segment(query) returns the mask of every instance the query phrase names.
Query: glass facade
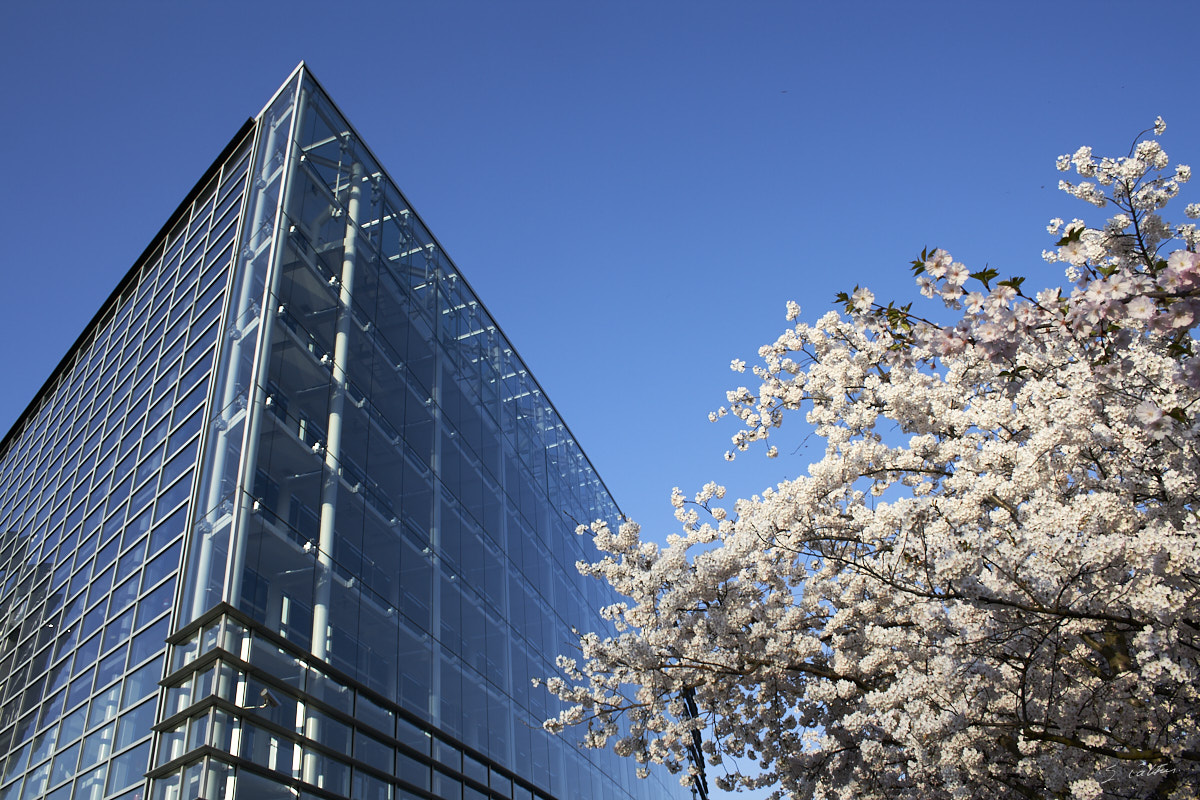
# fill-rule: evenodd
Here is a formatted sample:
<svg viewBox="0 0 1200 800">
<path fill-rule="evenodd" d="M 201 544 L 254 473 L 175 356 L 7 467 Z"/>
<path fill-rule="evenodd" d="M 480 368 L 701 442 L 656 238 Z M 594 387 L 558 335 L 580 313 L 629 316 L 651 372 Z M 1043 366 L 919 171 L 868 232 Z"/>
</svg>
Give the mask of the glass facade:
<svg viewBox="0 0 1200 800">
<path fill-rule="evenodd" d="M 598 584 L 578 577 L 573 564 L 595 556 L 587 539 L 572 534 L 577 521 L 617 517 L 618 510 L 573 438 L 496 324 L 362 141 L 303 65 L 213 167 L 4 441 L 0 456 L 0 561 L 4 608 L 0 665 L 0 799 L 150 797 L 165 800 L 236 798 L 628 798 L 688 796 L 669 775 L 635 779 L 631 763 L 544 733 L 540 722 L 556 712 L 555 700 L 530 680 L 556 674 L 555 656 L 570 649 L 570 628 L 605 629 L 595 610 L 609 601 Z"/>
<path fill-rule="evenodd" d="M 0 755 L 0 798 L 16 800 L 142 796 L 153 745 L 152 738 L 184 542 L 210 385 L 252 142 L 247 129 L 237 137 L 114 294 L 0 446 Z"/>
</svg>

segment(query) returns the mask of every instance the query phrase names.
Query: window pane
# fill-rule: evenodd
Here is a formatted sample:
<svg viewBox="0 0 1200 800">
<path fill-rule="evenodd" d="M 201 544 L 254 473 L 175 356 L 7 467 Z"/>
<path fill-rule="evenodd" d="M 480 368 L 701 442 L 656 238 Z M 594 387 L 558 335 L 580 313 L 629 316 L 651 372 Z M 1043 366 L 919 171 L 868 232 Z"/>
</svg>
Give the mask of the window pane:
<svg viewBox="0 0 1200 800">
<path fill-rule="evenodd" d="M 148 741 L 114 758 L 110 765 L 107 788 L 108 793 L 119 791 L 141 780 L 146 770 L 149 756 L 150 742 Z"/>
<path fill-rule="evenodd" d="M 119 718 L 114 748 L 118 750 L 129 745 L 150 733 L 155 717 L 155 700 L 151 699 L 128 711 Z"/>
</svg>

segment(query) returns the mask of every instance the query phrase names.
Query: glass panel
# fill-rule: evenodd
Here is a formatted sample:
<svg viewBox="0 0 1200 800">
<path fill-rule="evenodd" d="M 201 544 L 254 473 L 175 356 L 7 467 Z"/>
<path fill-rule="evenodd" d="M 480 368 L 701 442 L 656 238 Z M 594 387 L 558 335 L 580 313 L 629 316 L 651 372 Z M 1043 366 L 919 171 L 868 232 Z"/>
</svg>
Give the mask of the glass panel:
<svg viewBox="0 0 1200 800">
<path fill-rule="evenodd" d="M 352 796 L 358 800 L 392 800 L 392 785 L 369 774 L 356 770 L 354 774 Z"/>
<path fill-rule="evenodd" d="M 134 666 L 161 652 L 165 647 L 165 640 L 169 626 L 169 618 L 165 618 L 134 636 L 129 647 L 129 663 Z"/>
<path fill-rule="evenodd" d="M 394 752 L 392 747 L 360 731 L 356 731 L 354 737 L 354 756 L 357 760 L 386 773 L 392 773 L 394 766 Z"/>
<path fill-rule="evenodd" d="M 86 711 L 86 707 L 81 707 L 64 718 L 61 724 L 58 742 L 58 746 L 61 747 L 79 737 L 83 733 Z"/>
<path fill-rule="evenodd" d="M 30 771 L 26 776 L 24 789 L 21 795 L 22 800 L 35 800 L 44 790 L 48 781 L 50 768 L 50 764 L 46 763 Z"/>
<path fill-rule="evenodd" d="M 350 784 L 350 766 L 332 757 L 316 751 L 305 751 L 304 756 L 304 775 L 306 781 L 326 790 L 341 795 L 348 795 Z"/>
<path fill-rule="evenodd" d="M 147 767 L 150 749 L 150 741 L 125 752 L 113 759 L 110 765 L 106 792 L 112 792 L 119 791 L 134 784 L 142 779 Z"/>
<path fill-rule="evenodd" d="M 117 733 L 114 745 L 115 749 L 121 749 L 133 743 L 150 732 L 155 720 L 156 701 L 152 699 L 147 701 L 125 713 L 118 719 Z"/>
<path fill-rule="evenodd" d="M 116 684 L 92 700 L 86 727 L 90 728 L 100 723 L 113 718 L 117 714 L 120 685 Z"/>
<path fill-rule="evenodd" d="M 40 733 L 34 738 L 28 760 L 30 764 L 36 764 L 48 757 L 53 750 L 55 739 L 57 732 L 57 727 L 52 727 Z"/>
<path fill-rule="evenodd" d="M 310 707 L 307 711 L 307 720 L 304 731 L 307 737 L 348 756 L 351 755 L 351 728 L 316 709 Z"/>
<path fill-rule="evenodd" d="M 77 743 L 59 753 L 54 759 L 51 773 L 50 784 L 55 785 L 75 774 L 81 745 Z"/>
<path fill-rule="evenodd" d="M 124 685 L 122 703 L 123 708 L 127 707 L 138 700 L 156 690 L 158 682 L 162 674 L 162 666 L 163 656 L 160 657 L 131 673 L 126 679 Z"/>
<path fill-rule="evenodd" d="M 105 776 L 107 771 L 107 765 L 103 765 L 77 779 L 71 796 L 79 800 L 99 800 L 103 793 Z"/>
<path fill-rule="evenodd" d="M 115 722 L 110 724 L 90 734 L 84 739 L 80 767 L 85 769 L 111 754 L 113 737 L 115 730 Z"/>
<path fill-rule="evenodd" d="M 239 755 L 269 769 L 291 774 L 295 747 L 293 743 L 251 723 L 244 723 L 242 727 Z"/>
</svg>

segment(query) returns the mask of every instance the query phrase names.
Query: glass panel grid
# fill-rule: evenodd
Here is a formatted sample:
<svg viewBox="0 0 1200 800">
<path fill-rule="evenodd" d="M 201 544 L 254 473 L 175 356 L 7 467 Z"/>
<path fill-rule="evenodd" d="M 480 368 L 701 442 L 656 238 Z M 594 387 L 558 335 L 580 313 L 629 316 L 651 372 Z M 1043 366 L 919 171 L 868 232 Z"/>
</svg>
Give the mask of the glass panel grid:
<svg viewBox="0 0 1200 800">
<path fill-rule="evenodd" d="M 137 794 L 148 766 L 153 797 L 310 797 L 603 798 L 679 795 L 667 782 L 632 780 L 632 766 L 606 753 L 584 752 L 540 729 L 557 704 L 529 680 L 558 673 L 552 659 L 567 646 L 569 626 L 606 628 L 595 609 L 607 600 L 573 565 L 596 554 L 573 531 L 576 520 L 618 517 L 618 509 L 552 405 L 458 270 L 323 91 L 301 68 L 256 122 L 254 147 L 247 138 L 212 177 L 136 272 L 0 451 L 0 742 L 0 800 L 11 796 L 112 798 Z M 173 728 L 151 737 L 151 722 L 170 718 Z"/>
<path fill-rule="evenodd" d="M 657 778 L 646 784 L 632 780 L 632 766 L 605 752 L 575 755 L 573 742 L 548 735 L 539 724 L 558 707 L 543 690 L 530 691 L 530 678 L 557 675 L 554 656 L 568 647 L 570 625 L 606 629 L 596 610 L 606 599 L 578 574 L 573 564 L 596 555 L 573 532 L 577 519 L 617 518 L 617 508 L 557 413 L 456 268 L 322 91 L 306 76 L 291 107 L 270 112 L 296 132 L 287 149 L 276 142 L 253 168 L 282 208 L 270 243 L 243 255 L 246 271 L 263 268 L 267 315 L 247 318 L 260 343 L 248 403 L 228 407 L 229 458 L 239 464 L 238 478 L 205 522 L 232 572 L 210 563 L 191 597 L 195 617 L 223 597 L 312 664 L 327 664 L 338 694 L 301 687 L 289 702 L 316 704 L 361 691 L 380 698 L 391 715 L 406 713 L 459 754 L 458 766 L 441 765 L 419 789 L 456 797 L 489 792 L 488 768 L 551 795 L 587 798 L 676 792 Z M 328 738 L 329 725 L 305 732 L 269 729 L 304 750 L 277 778 L 309 785 L 303 766 L 318 758 L 350 756 L 351 769 L 379 777 Z M 462 751 L 475 757 L 475 775 L 463 772 Z M 267 674 L 288 659 L 262 662 Z"/>
<path fill-rule="evenodd" d="M 10 432 L 0 456 L 0 496 L 7 511 L 0 516 L 0 749 L 7 756 L 0 796 L 19 790 L 21 796 L 99 797 L 142 781 L 148 758 L 150 727 L 145 718 L 152 699 L 137 707 L 136 720 L 123 710 L 156 694 L 169 622 L 167 612 L 179 562 L 178 547 L 166 564 L 152 556 L 184 531 L 182 525 L 155 512 L 178 502 L 176 487 L 159 483 L 163 447 L 154 452 L 158 410 L 150 401 L 161 397 L 170 411 L 175 386 L 165 379 L 154 389 L 155 368 L 164 353 L 173 358 L 205 330 L 188 327 L 197 274 L 174 287 L 176 263 L 163 264 L 179 253 L 178 244 L 166 244 L 132 274 L 129 283 L 51 385 L 35 401 L 38 407 L 21 429 Z M 192 228 L 198 253 L 205 253 L 210 214 Z M 236 195 L 244 181 L 227 171 L 228 184 Z M 163 416 L 161 438 L 169 437 L 175 425 Z M 191 473 L 171 466 L 172 479 Z M 180 320 L 173 329 L 159 323 L 170 318 Z M 164 379 L 173 376 L 164 363 L 158 372 Z"/>
</svg>

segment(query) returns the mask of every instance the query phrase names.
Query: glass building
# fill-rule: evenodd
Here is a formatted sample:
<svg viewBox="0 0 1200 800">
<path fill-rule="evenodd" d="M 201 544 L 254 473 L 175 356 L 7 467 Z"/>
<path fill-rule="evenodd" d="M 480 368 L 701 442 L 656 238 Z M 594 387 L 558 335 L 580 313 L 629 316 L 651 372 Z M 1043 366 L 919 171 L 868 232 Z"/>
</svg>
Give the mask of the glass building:
<svg viewBox="0 0 1200 800">
<path fill-rule="evenodd" d="M 602 587 L 577 575 L 574 563 L 594 556 L 589 541 L 572 533 L 577 521 L 618 516 L 617 508 L 576 442 L 489 314 L 344 117 L 302 64 L 260 114 L 240 130 L 131 269 L 0 445 L 0 800 L 407 798 L 638 798 L 687 796 L 670 775 L 637 780 L 628 761 L 547 735 L 540 726 L 556 702 L 529 679 L 557 674 L 554 657 L 570 648 L 570 626 L 601 630 Z"/>
</svg>

